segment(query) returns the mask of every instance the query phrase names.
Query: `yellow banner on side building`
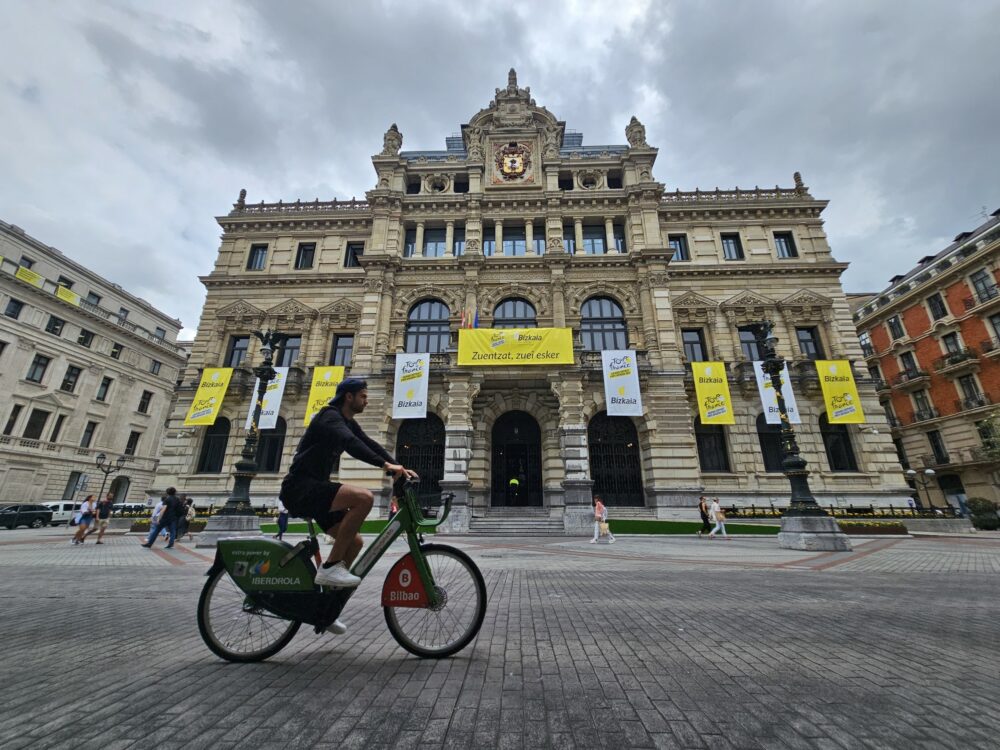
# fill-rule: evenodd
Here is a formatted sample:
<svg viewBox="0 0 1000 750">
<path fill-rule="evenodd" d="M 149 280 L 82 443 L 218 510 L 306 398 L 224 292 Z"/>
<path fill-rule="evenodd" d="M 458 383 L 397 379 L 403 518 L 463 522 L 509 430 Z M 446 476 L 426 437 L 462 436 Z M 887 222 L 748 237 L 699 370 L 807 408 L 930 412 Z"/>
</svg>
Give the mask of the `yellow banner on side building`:
<svg viewBox="0 0 1000 750">
<path fill-rule="evenodd" d="M 80 302 L 80 296 L 66 287 L 61 285 L 58 285 L 54 294 L 59 298 L 73 305 L 79 306 Z"/>
<path fill-rule="evenodd" d="M 474 328 L 459 329 L 458 366 L 513 366 L 574 364 L 572 330 L 568 328 L 517 328 L 501 329 Z"/>
<path fill-rule="evenodd" d="M 22 266 L 16 270 L 15 274 L 16 278 L 20 279 L 39 288 L 43 287 L 44 277 L 36 272 Z"/>
<path fill-rule="evenodd" d="M 234 368 L 206 368 L 203 372 L 201 380 L 190 409 L 184 422 L 185 426 L 213 425 L 216 420 L 224 400 Z"/>
<path fill-rule="evenodd" d="M 345 366 L 327 366 L 314 368 L 305 418 L 303 423 L 308 426 L 313 416 L 321 410 L 334 397 L 337 385 L 344 379 Z"/>
<path fill-rule="evenodd" d="M 816 360 L 815 364 L 820 381 L 829 423 L 834 424 L 860 424 L 866 422 L 863 412 L 854 377 L 849 361 L 843 360 L 836 361 Z"/>
<path fill-rule="evenodd" d="M 691 363 L 700 418 L 702 424 L 735 424 L 735 419 L 732 400 L 728 386 L 725 364 L 721 362 L 711 362 L 697 361 Z"/>
</svg>

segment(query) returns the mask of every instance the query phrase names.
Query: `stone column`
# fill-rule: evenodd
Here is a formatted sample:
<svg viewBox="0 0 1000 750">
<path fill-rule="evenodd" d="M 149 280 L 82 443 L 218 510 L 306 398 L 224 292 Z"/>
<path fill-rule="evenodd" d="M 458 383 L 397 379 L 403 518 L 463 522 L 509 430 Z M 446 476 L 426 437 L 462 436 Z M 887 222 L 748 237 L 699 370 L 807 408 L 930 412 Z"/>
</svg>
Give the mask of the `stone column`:
<svg viewBox="0 0 1000 750">
<path fill-rule="evenodd" d="M 454 221 L 449 219 L 446 223 L 446 240 L 445 257 L 452 257 L 454 254 L 453 250 L 454 238 Z"/>
<path fill-rule="evenodd" d="M 480 388 L 481 376 L 470 372 L 459 372 L 449 376 L 447 398 L 447 412 L 444 477 L 439 484 L 443 492 L 455 493 L 451 512 L 445 524 L 439 531 L 445 533 L 467 533 L 470 525 L 471 511 L 469 499 L 469 466 L 472 456 L 473 435 L 472 416 L 472 403 Z"/>
<path fill-rule="evenodd" d="M 526 255 L 534 255 L 535 253 L 533 243 L 533 219 L 525 219 L 525 226 L 526 248 Z"/>
<path fill-rule="evenodd" d="M 424 251 L 424 221 L 417 221 L 416 225 L 414 257 L 423 257 Z"/>
<path fill-rule="evenodd" d="M 504 256 L 503 245 L 503 224 L 501 220 L 496 220 L 494 228 L 495 241 L 494 256 Z"/>
<path fill-rule="evenodd" d="M 583 413 L 583 397 L 585 386 L 583 375 L 564 372 L 549 374 L 550 387 L 559 400 L 560 426 L 560 451 L 564 464 L 564 530 L 567 535 L 588 535 L 592 532 L 593 516 L 591 507 L 593 482 L 589 475 L 589 455 L 587 439 L 587 427 Z"/>
<path fill-rule="evenodd" d="M 584 254 L 583 241 L 583 219 L 578 217 L 579 218 L 574 218 L 575 244 L 576 245 L 575 254 Z"/>
<path fill-rule="evenodd" d="M 605 223 L 607 250 L 607 254 L 619 254 L 619 252 L 616 248 L 615 245 L 613 222 L 613 218 L 606 218 Z"/>
</svg>

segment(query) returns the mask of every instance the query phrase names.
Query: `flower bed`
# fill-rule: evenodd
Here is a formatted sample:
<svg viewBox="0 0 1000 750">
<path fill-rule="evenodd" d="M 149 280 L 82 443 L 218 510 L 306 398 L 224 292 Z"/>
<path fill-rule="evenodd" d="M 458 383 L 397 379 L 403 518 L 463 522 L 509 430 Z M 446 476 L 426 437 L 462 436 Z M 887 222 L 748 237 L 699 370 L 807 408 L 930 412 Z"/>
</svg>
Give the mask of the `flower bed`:
<svg viewBox="0 0 1000 750">
<path fill-rule="evenodd" d="M 908 535 L 907 527 L 903 523 L 896 521 L 846 521 L 838 520 L 838 524 L 843 532 L 848 535 Z"/>
</svg>

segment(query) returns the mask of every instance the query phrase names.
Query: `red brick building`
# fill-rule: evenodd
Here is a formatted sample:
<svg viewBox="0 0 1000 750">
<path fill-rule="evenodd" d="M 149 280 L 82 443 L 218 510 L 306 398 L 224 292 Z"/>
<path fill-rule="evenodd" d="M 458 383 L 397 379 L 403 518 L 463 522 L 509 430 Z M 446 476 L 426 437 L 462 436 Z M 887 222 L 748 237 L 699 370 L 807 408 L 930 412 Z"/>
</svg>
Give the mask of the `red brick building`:
<svg viewBox="0 0 1000 750">
<path fill-rule="evenodd" d="M 978 228 L 957 235 L 953 243 L 937 254 L 923 257 L 914 269 L 892 278 L 888 288 L 877 294 L 850 295 L 854 317 L 870 377 L 874 380 L 904 470 L 917 471 L 918 494 L 922 504 L 958 506 L 960 498 L 979 496 L 1000 500 L 995 446 L 1000 442 L 988 420 L 1000 406 L 1000 208 Z"/>
</svg>

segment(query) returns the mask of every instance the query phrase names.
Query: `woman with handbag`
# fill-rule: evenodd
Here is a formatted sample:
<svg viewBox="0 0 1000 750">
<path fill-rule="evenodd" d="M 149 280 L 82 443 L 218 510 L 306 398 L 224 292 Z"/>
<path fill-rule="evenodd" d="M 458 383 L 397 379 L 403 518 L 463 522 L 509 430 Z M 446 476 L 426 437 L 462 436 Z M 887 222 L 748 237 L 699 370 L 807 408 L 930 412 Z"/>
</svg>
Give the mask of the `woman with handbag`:
<svg viewBox="0 0 1000 750">
<path fill-rule="evenodd" d="M 715 526 L 709 534 L 709 539 L 714 539 L 715 534 L 721 530 L 722 536 L 728 539 L 725 527 L 725 514 L 720 505 L 718 497 L 714 497 L 710 509 L 710 516 L 715 522 Z"/>
<path fill-rule="evenodd" d="M 93 521 L 96 508 L 95 495 L 88 495 L 81 506 L 79 513 L 80 515 L 77 531 L 71 543 L 75 545 L 84 543 L 84 537 Z"/>
<path fill-rule="evenodd" d="M 616 538 L 611 534 L 609 525 L 607 521 L 608 517 L 608 512 L 599 495 L 595 495 L 592 502 L 594 509 L 594 536 L 590 543 L 597 543 L 599 537 L 608 536 L 609 537 L 608 543 L 614 543 Z"/>
</svg>

